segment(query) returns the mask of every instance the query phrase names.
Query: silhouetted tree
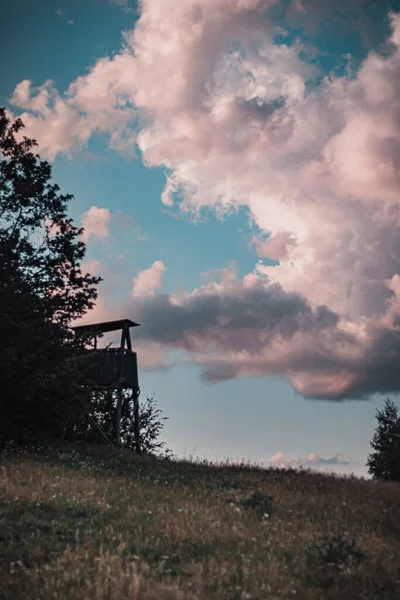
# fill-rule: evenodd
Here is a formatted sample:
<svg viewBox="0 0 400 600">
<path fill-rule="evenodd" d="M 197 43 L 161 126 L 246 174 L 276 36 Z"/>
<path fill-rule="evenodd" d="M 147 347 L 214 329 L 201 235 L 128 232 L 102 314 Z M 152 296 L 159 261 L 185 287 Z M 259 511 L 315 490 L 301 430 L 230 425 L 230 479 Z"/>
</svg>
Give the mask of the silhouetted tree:
<svg viewBox="0 0 400 600">
<path fill-rule="evenodd" d="M 385 480 L 393 480 L 400 481 L 400 417 L 396 406 L 391 400 L 387 399 L 383 410 L 377 412 L 376 417 L 378 421 L 378 425 L 374 435 L 373 440 L 370 444 L 374 451 L 368 457 L 367 465 L 369 473 L 372 474 L 374 479 Z"/>
<path fill-rule="evenodd" d="M 75 420 L 68 432 L 67 440 L 85 440 L 90 443 L 107 443 L 106 439 L 116 445 L 115 414 L 117 402 L 117 395 L 115 390 L 108 391 L 98 391 L 92 395 L 90 402 L 89 409 L 94 421 L 86 420 L 86 413 L 82 411 L 79 419 Z M 166 443 L 159 440 L 164 426 L 163 422 L 169 418 L 162 416 L 163 412 L 158 406 L 154 397 L 147 397 L 145 401 L 140 403 L 139 413 L 141 450 L 143 454 L 152 454 L 162 456 L 170 456 L 172 451 L 166 448 Z M 121 424 L 121 436 L 123 449 L 135 449 L 136 443 L 133 425 L 134 413 L 134 408 L 130 393 L 123 392 L 124 400 L 122 405 Z M 101 428 L 99 429 L 95 423 Z"/>
<path fill-rule="evenodd" d="M 34 153 L 35 141 L 21 135 L 23 124 L 19 118 L 11 124 L 4 109 L 0 108 L 0 369 L 1 392 L 0 413 L 0 434 L 15 439 L 26 434 L 35 435 L 52 434 L 61 429 L 61 423 L 83 391 L 82 383 L 71 359 L 75 348 L 75 339 L 69 327 L 71 321 L 81 316 L 94 305 L 97 296 L 96 285 L 101 279 L 82 272 L 80 267 L 86 248 L 80 237 L 84 229 L 75 226 L 67 214 L 67 208 L 72 196 L 59 194 L 59 186 L 51 182 L 51 165 Z"/>
<path fill-rule="evenodd" d="M 170 449 L 166 448 L 166 443 L 159 440 L 161 434 L 164 427 L 164 422 L 170 418 L 162 416 L 163 411 L 157 407 L 157 402 L 154 397 L 147 397 L 145 403 L 140 404 L 140 427 L 141 449 L 143 454 L 151 454 L 169 456 L 172 454 Z M 134 448 L 134 437 L 133 435 L 130 441 L 130 445 Z"/>
</svg>

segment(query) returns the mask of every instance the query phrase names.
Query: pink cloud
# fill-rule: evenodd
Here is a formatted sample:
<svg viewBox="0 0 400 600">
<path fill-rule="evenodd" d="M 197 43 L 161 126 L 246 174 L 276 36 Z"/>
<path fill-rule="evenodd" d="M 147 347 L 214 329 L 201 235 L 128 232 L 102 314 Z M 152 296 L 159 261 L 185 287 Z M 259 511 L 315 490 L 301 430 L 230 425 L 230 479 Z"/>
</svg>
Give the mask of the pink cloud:
<svg viewBox="0 0 400 600">
<path fill-rule="evenodd" d="M 100 294 L 96 302 L 94 307 L 90 310 L 81 318 L 76 320 L 73 324 L 75 326 L 85 325 L 107 321 L 112 320 L 115 316 L 110 317 L 110 310 L 109 305 L 106 299 Z"/>
<path fill-rule="evenodd" d="M 199 213 L 206 206 L 221 214 L 245 206 L 266 243 L 259 245 L 259 254 L 280 261 L 275 267 L 259 262 L 243 281 L 215 282 L 182 296 L 153 293 L 161 288 L 164 265 L 159 261 L 135 278 L 133 295 L 148 299 L 134 302 L 145 322 L 140 334 L 149 341 L 187 351 L 188 359 L 202 367 L 205 379 L 216 381 L 231 377 L 276 374 L 285 375 L 299 392 L 312 397 L 340 398 L 400 389 L 398 366 L 400 358 L 400 289 L 397 281 L 400 262 L 400 221 L 397 207 L 400 197 L 400 15 L 390 14 L 391 30 L 385 54 L 370 50 L 357 73 L 327 78 L 312 88 L 316 70 L 302 58 L 300 46 L 273 43 L 273 24 L 268 20 L 274 0 L 206 0 L 200 5 L 196 0 L 158 2 L 143 0 L 135 29 L 125 34 L 122 51 L 112 59 L 104 58 L 60 95 L 51 81 L 33 91 L 30 81 L 20 82 L 11 101 L 22 110 L 29 134 L 38 138 L 41 147 L 50 157 L 84 146 L 94 131 L 108 132 L 111 148 L 132 153 L 136 142 L 146 165 L 167 168 L 169 174 L 162 198 L 164 204 Z M 315 20 L 327 15 L 338 3 L 304 0 L 291 8 L 299 18 Z M 362 0 L 356 2 L 357 11 L 362 8 Z M 101 237 L 107 230 L 98 225 Z M 359 31 L 367 31 L 362 20 Z"/>
<path fill-rule="evenodd" d="M 133 343 L 134 349 L 138 354 L 138 366 L 140 370 L 146 370 L 165 369 L 169 367 L 168 357 L 166 347 L 160 344 L 150 342 L 136 341 L 134 338 Z"/>
<path fill-rule="evenodd" d="M 132 296 L 146 296 L 153 293 L 157 290 L 161 290 L 163 287 L 163 274 L 165 270 L 165 264 L 161 261 L 155 261 L 151 267 L 138 273 L 133 281 Z"/>
<path fill-rule="evenodd" d="M 258 256 L 262 258 L 269 258 L 278 261 L 286 260 L 288 258 L 290 246 L 296 246 L 296 238 L 289 232 L 285 231 L 281 231 L 276 233 L 274 237 L 263 242 L 255 239 Z"/>
<path fill-rule="evenodd" d="M 38 141 L 41 154 L 52 160 L 60 153 L 71 155 L 71 152 L 85 147 L 91 135 L 97 132 L 108 133 L 110 137 L 110 148 L 132 157 L 136 135 L 130 126 L 136 120 L 136 112 L 131 103 L 132 85 L 131 75 L 134 62 L 132 54 L 124 52 L 111 59 L 99 59 L 88 75 L 76 78 L 62 97 L 56 89 L 53 81 L 49 80 L 38 88 L 33 88 L 30 80 L 25 80 L 16 86 L 10 103 L 23 111 L 20 115 L 26 126 L 27 133 Z"/>
<path fill-rule="evenodd" d="M 96 276 L 100 274 L 102 270 L 102 263 L 98 260 L 93 260 L 87 261 L 85 260 L 81 265 L 82 271 L 90 273 L 92 275 L 96 275 Z"/>
<path fill-rule="evenodd" d="M 109 227 L 111 219 L 111 213 L 109 209 L 105 208 L 100 208 L 94 205 L 82 215 L 82 227 L 84 228 L 83 239 L 86 243 L 91 236 L 103 239 L 107 238 L 109 235 Z"/>
<path fill-rule="evenodd" d="M 295 468 L 300 466 L 311 467 L 338 466 L 347 466 L 353 464 L 350 462 L 345 460 L 343 454 L 338 453 L 331 458 L 326 459 L 315 453 L 311 453 L 307 457 L 303 458 L 296 456 L 289 456 L 279 451 L 270 458 L 270 464 L 277 467 L 284 468 L 290 467 Z"/>
<path fill-rule="evenodd" d="M 131 315 L 142 324 L 137 334 L 139 339 L 154 342 L 168 348 L 186 353 L 186 358 L 180 360 L 182 364 L 191 363 L 200 366 L 204 381 L 215 382 L 245 376 L 283 375 L 288 378 L 295 390 L 307 397 L 335 400 L 365 397 L 374 392 L 391 392 L 400 388 L 400 376 L 397 366 L 400 359 L 400 327 L 394 324 L 400 322 L 399 299 L 395 295 L 385 316 L 369 319 L 356 323 L 333 312 L 325 305 L 312 305 L 305 296 L 284 290 L 281 286 L 257 275 L 239 280 L 231 273 L 230 277 L 222 273 L 220 283 L 212 281 L 190 293 L 168 294 L 164 293 L 136 296 L 134 303 L 126 301 L 124 312 Z M 397 292 L 400 286 L 396 278 L 390 285 Z"/>
</svg>

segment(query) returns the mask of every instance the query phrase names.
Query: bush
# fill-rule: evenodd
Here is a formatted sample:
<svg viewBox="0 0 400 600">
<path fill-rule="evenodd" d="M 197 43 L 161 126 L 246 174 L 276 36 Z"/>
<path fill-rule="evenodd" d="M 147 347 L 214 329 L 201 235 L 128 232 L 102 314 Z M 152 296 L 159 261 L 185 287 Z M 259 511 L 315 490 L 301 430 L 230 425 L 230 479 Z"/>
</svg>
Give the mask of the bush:
<svg viewBox="0 0 400 600">
<path fill-rule="evenodd" d="M 309 574 L 305 583 L 309 587 L 316 585 L 323 588 L 328 588 L 332 586 L 340 573 L 350 572 L 352 567 L 366 558 L 366 554 L 361 549 L 357 548 L 355 538 L 350 542 L 345 537 L 342 531 L 336 536 L 331 537 L 326 536 L 322 536 L 310 543 L 306 550 L 306 564 L 309 569 Z"/>
</svg>

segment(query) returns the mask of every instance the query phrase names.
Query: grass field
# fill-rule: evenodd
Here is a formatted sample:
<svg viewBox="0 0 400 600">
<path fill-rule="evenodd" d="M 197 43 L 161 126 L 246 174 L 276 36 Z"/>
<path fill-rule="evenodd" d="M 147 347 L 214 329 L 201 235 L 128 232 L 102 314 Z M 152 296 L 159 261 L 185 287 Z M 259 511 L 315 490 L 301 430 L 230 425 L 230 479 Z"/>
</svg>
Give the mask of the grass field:
<svg viewBox="0 0 400 600">
<path fill-rule="evenodd" d="M 376 482 L 301 471 L 263 470 L 246 466 L 215 466 L 201 462 L 165 460 L 137 456 L 127 452 L 116 453 L 104 447 L 92 448 L 76 445 L 50 449 L 6 452 L 0 457 L 0 565 L 1 573 L 0 598 L 6 600 L 30 599 L 201 600 L 225 599 L 229 600 L 290 598 L 343 600 L 400 598 L 400 484 Z M 260 502 L 246 508 L 241 501 L 255 492 L 272 495 L 272 507 Z"/>
</svg>

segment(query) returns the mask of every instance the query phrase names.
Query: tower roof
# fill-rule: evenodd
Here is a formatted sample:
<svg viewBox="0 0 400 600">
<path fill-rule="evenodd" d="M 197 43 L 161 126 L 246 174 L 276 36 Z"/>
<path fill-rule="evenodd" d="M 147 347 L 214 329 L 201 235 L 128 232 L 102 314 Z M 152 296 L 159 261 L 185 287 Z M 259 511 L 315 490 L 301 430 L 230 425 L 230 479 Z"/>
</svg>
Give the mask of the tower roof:
<svg viewBox="0 0 400 600">
<path fill-rule="evenodd" d="M 129 319 L 121 319 L 112 321 L 84 325 L 71 327 L 76 333 L 92 333 L 93 335 L 101 333 L 105 333 L 124 329 L 126 326 L 127 328 L 140 326 L 139 324 L 134 322 Z"/>
</svg>

